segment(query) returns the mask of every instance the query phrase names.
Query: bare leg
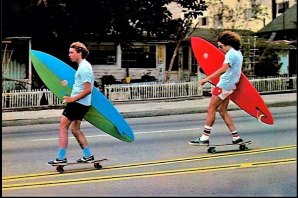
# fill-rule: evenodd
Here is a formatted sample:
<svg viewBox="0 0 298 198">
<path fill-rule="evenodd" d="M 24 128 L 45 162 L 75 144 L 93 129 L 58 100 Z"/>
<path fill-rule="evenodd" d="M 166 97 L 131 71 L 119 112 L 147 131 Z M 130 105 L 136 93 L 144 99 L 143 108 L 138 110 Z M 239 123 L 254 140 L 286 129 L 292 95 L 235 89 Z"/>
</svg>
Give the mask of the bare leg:
<svg viewBox="0 0 298 198">
<path fill-rule="evenodd" d="M 214 123 L 217 109 L 221 104 L 223 102 L 218 96 L 212 95 L 208 108 L 207 115 L 206 119 L 205 124 L 206 125 L 211 127 Z"/>
<path fill-rule="evenodd" d="M 63 115 L 62 115 L 59 126 L 59 148 L 67 148 L 68 142 L 68 129 L 71 123 L 71 122 L 68 118 Z"/>
<path fill-rule="evenodd" d="M 76 120 L 71 123 L 70 128 L 72 132 L 79 144 L 82 149 L 87 146 L 88 146 L 87 140 L 85 136 L 80 129 L 80 126 L 81 122 L 82 121 Z"/>
<path fill-rule="evenodd" d="M 228 99 L 230 98 L 228 98 L 224 100 L 220 105 L 218 109 L 219 111 L 219 113 L 225 122 L 227 126 L 231 132 L 236 131 L 236 128 L 233 121 L 231 117 L 227 111 L 227 108 L 230 100 Z"/>
</svg>

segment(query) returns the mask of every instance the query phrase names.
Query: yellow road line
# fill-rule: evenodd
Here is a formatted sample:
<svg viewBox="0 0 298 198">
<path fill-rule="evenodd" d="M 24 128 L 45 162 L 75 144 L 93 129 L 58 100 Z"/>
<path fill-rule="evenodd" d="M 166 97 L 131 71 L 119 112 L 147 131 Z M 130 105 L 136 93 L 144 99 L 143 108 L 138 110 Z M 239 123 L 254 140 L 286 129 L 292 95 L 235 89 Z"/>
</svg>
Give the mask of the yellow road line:
<svg viewBox="0 0 298 198">
<path fill-rule="evenodd" d="M 213 166 L 197 168 L 193 168 L 181 169 L 161 171 L 149 172 L 143 172 L 130 174 L 116 175 L 103 176 L 72 179 L 54 181 L 38 182 L 19 184 L 3 185 L 1 190 L 10 190 L 23 189 L 43 187 L 57 186 L 68 185 L 83 184 L 97 182 L 111 181 L 132 179 L 143 178 L 162 176 L 178 175 L 181 174 L 199 173 L 215 171 L 226 170 L 238 169 L 245 168 L 260 167 L 276 165 L 280 165 L 292 163 L 296 163 L 296 158 L 288 158 L 286 159 L 275 160 L 265 161 L 233 164 L 227 165 Z"/>
<path fill-rule="evenodd" d="M 157 166 L 175 163 L 179 163 L 191 161 L 195 161 L 208 160 L 222 158 L 238 156 L 256 154 L 271 152 L 278 151 L 282 151 L 297 148 L 297 145 L 287 145 L 289 146 L 284 146 L 267 148 L 257 149 L 245 151 L 234 152 L 211 154 L 199 156 L 166 160 L 154 161 L 145 162 L 121 165 L 105 167 L 99 171 L 103 171 L 120 170 L 124 169 L 144 167 L 151 166 Z M 21 181 L 21 180 L 36 179 L 55 177 L 64 176 L 66 175 L 55 172 L 45 172 L 47 173 L 31 174 L 24 175 L 10 176 L 2 177 L 2 182 Z M 84 168 L 82 169 L 77 169 L 68 171 L 66 170 L 67 175 L 71 175 L 86 174 L 86 170 L 89 173 L 97 172 L 100 170 L 94 170 L 94 168 Z"/>
</svg>

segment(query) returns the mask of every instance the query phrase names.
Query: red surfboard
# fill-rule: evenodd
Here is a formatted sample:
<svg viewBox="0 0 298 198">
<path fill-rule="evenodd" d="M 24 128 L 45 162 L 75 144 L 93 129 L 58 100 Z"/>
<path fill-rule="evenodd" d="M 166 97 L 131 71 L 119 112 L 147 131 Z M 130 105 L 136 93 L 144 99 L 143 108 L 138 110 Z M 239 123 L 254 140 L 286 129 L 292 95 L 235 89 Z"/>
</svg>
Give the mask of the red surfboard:
<svg viewBox="0 0 298 198">
<path fill-rule="evenodd" d="M 237 85 L 237 88 L 231 96 L 231 100 L 243 110 L 253 117 L 257 118 L 261 122 L 271 125 L 274 123 L 273 118 L 267 106 L 262 98 L 256 89 L 244 74 L 242 73 L 239 81 Z M 222 66 L 224 60 L 225 54 L 215 46 L 209 42 L 201 38 L 197 37 L 191 37 L 191 44 L 193 52 L 198 63 L 206 75 L 210 75 Z M 216 85 L 219 81 L 219 77 L 215 77 L 217 78 L 212 79 L 212 84 Z"/>
</svg>

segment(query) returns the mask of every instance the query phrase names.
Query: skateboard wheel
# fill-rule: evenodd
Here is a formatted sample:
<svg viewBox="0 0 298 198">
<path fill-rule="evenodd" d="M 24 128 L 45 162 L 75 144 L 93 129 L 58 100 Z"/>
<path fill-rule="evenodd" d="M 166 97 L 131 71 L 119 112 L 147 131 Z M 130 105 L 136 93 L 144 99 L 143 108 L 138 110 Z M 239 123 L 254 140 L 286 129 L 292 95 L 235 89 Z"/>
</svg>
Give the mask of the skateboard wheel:
<svg viewBox="0 0 298 198">
<path fill-rule="evenodd" d="M 209 148 L 208 151 L 208 153 L 216 153 L 216 152 L 215 148 Z"/>
<path fill-rule="evenodd" d="M 248 147 L 245 145 L 241 145 L 240 144 L 239 149 L 243 151 L 248 150 Z"/>
<path fill-rule="evenodd" d="M 97 170 L 102 169 L 102 166 L 100 164 L 96 163 L 95 162 L 94 166 Z"/>
<path fill-rule="evenodd" d="M 63 166 L 57 166 L 56 170 L 60 173 L 64 173 L 64 171 Z"/>
</svg>

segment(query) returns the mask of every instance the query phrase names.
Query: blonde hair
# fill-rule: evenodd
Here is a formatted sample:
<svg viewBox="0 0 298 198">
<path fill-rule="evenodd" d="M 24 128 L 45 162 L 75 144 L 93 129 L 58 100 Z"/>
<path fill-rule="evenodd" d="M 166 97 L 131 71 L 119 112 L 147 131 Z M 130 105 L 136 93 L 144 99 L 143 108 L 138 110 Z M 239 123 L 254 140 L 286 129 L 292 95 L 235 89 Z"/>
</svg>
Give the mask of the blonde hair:
<svg viewBox="0 0 298 198">
<path fill-rule="evenodd" d="M 81 52 L 82 54 L 82 58 L 86 58 L 88 56 L 89 52 L 86 46 L 82 43 L 78 41 L 79 42 L 73 42 L 70 46 L 70 48 L 72 48 L 76 49 L 77 52 Z"/>
</svg>

